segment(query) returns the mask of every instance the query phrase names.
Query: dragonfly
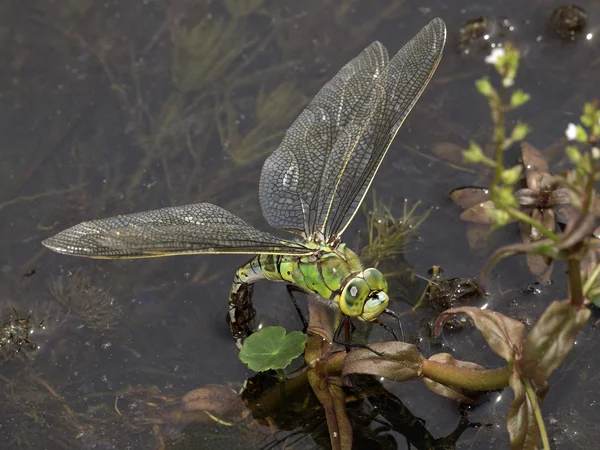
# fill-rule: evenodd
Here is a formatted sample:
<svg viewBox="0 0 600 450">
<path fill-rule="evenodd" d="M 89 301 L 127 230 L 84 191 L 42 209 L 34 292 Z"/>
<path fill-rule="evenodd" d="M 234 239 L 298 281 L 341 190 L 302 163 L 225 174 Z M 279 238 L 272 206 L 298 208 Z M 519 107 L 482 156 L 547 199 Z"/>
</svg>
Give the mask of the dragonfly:
<svg viewBox="0 0 600 450">
<path fill-rule="evenodd" d="M 340 239 L 355 216 L 396 134 L 433 75 L 440 61 L 446 38 L 446 28 L 443 19 L 435 18 L 407 43 L 390 60 L 386 48 L 376 40 L 342 68 L 316 95 L 287 130 L 279 146 L 264 162 L 259 183 L 259 197 L 262 213 L 268 224 L 278 230 L 292 234 L 287 239 L 257 229 L 221 207 L 208 203 L 169 207 L 84 222 L 60 232 L 42 242 L 47 248 L 63 254 L 96 258 L 145 258 L 192 254 L 249 254 L 254 256 L 235 273 L 229 297 L 228 321 L 234 337 L 241 338 L 252 332 L 254 313 L 252 302 L 254 283 L 262 279 L 287 283 L 290 297 L 294 291 L 314 295 L 340 311 L 345 317 L 373 323 L 383 313 L 390 313 L 387 280 L 377 268 L 364 268 L 356 253 Z"/>
</svg>

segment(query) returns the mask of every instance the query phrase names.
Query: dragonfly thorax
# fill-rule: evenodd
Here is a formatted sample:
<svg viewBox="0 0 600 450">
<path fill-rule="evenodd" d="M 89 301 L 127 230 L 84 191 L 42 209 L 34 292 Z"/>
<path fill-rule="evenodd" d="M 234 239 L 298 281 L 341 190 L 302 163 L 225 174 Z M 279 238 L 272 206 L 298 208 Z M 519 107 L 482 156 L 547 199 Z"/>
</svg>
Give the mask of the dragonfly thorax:
<svg viewBox="0 0 600 450">
<path fill-rule="evenodd" d="M 355 317 L 365 321 L 373 321 L 388 307 L 389 299 L 387 292 L 387 282 L 382 274 L 378 269 L 370 268 L 358 274 L 347 282 L 343 289 L 339 299 L 339 306 L 343 314 L 351 317 Z"/>
</svg>

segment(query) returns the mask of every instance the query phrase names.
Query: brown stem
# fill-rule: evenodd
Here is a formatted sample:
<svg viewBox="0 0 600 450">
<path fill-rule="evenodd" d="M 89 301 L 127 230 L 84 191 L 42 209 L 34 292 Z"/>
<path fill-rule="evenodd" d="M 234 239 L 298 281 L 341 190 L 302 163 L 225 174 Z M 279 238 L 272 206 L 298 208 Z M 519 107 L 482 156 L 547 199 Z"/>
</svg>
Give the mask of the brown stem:
<svg viewBox="0 0 600 450">
<path fill-rule="evenodd" d="M 331 355 L 327 358 L 326 373 L 330 376 L 340 376 L 342 372 L 344 362 L 347 355 L 346 351 L 341 351 Z"/>
<path fill-rule="evenodd" d="M 572 304 L 577 307 L 583 306 L 584 301 L 580 262 L 579 258 L 577 256 L 580 243 L 571 249 L 571 256 L 568 261 L 568 277 L 569 295 L 571 303 Z"/>
<path fill-rule="evenodd" d="M 75 426 L 79 431 L 83 431 L 84 427 L 79 423 L 77 415 L 63 398 L 63 397 L 54 390 L 45 380 L 35 374 L 32 378 L 39 384 L 45 388 L 62 406 L 65 411 L 72 421 Z"/>
</svg>

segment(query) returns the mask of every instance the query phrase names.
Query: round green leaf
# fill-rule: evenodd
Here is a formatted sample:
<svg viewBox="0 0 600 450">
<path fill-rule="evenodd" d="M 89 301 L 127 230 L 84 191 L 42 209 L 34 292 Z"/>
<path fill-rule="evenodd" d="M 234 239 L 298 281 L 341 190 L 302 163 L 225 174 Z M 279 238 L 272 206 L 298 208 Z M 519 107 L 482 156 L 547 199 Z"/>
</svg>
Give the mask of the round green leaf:
<svg viewBox="0 0 600 450">
<path fill-rule="evenodd" d="M 259 372 L 282 369 L 288 366 L 292 360 L 302 354 L 307 340 L 306 335 L 300 332 L 296 331 L 286 334 L 286 330 L 283 327 L 275 326 L 273 327 L 266 327 L 259 331 L 251 335 L 245 340 L 242 348 L 239 354 L 239 359 L 253 371 Z"/>
</svg>

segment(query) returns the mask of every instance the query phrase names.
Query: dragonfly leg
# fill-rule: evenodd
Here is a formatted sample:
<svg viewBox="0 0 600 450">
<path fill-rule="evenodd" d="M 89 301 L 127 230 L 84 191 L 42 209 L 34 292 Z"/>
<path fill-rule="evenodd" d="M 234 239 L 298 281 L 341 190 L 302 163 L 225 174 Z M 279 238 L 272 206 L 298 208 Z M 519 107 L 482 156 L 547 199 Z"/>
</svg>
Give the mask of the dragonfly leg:
<svg viewBox="0 0 600 450">
<path fill-rule="evenodd" d="M 391 326 L 384 322 L 379 319 L 375 319 L 374 323 L 376 323 L 383 328 L 393 336 L 396 341 L 400 341 L 399 337 L 397 335 L 394 331 Z M 402 328 L 400 328 L 403 337 L 403 332 Z"/>
<path fill-rule="evenodd" d="M 344 345 L 348 353 L 351 348 L 364 348 L 369 350 L 377 355 L 381 357 L 385 357 L 385 355 L 375 350 L 368 345 L 364 344 L 355 344 L 351 342 L 351 338 L 350 334 L 356 329 L 349 317 L 346 317 L 341 321 L 336 330 L 333 337 L 333 343 L 340 345 Z M 342 329 L 345 331 L 345 342 L 341 342 L 339 339 Z"/>
<path fill-rule="evenodd" d="M 303 324 L 303 330 L 304 334 L 308 328 L 308 322 L 305 317 L 293 293 L 296 292 L 306 294 L 306 292 L 296 286 L 287 283 L 286 288 L 288 293 L 301 320 Z"/>
<path fill-rule="evenodd" d="M 252 305 L 252 297 L 254 288 L 254 284 L 245 283 L 237 281 L 237 275 L 231 290 L 229 301 L 229 309 L 228 320 L 232 336 L 238 340 L 245 338 L 254 331 L 254 323 L 255 311 Z"/>
</svg>

